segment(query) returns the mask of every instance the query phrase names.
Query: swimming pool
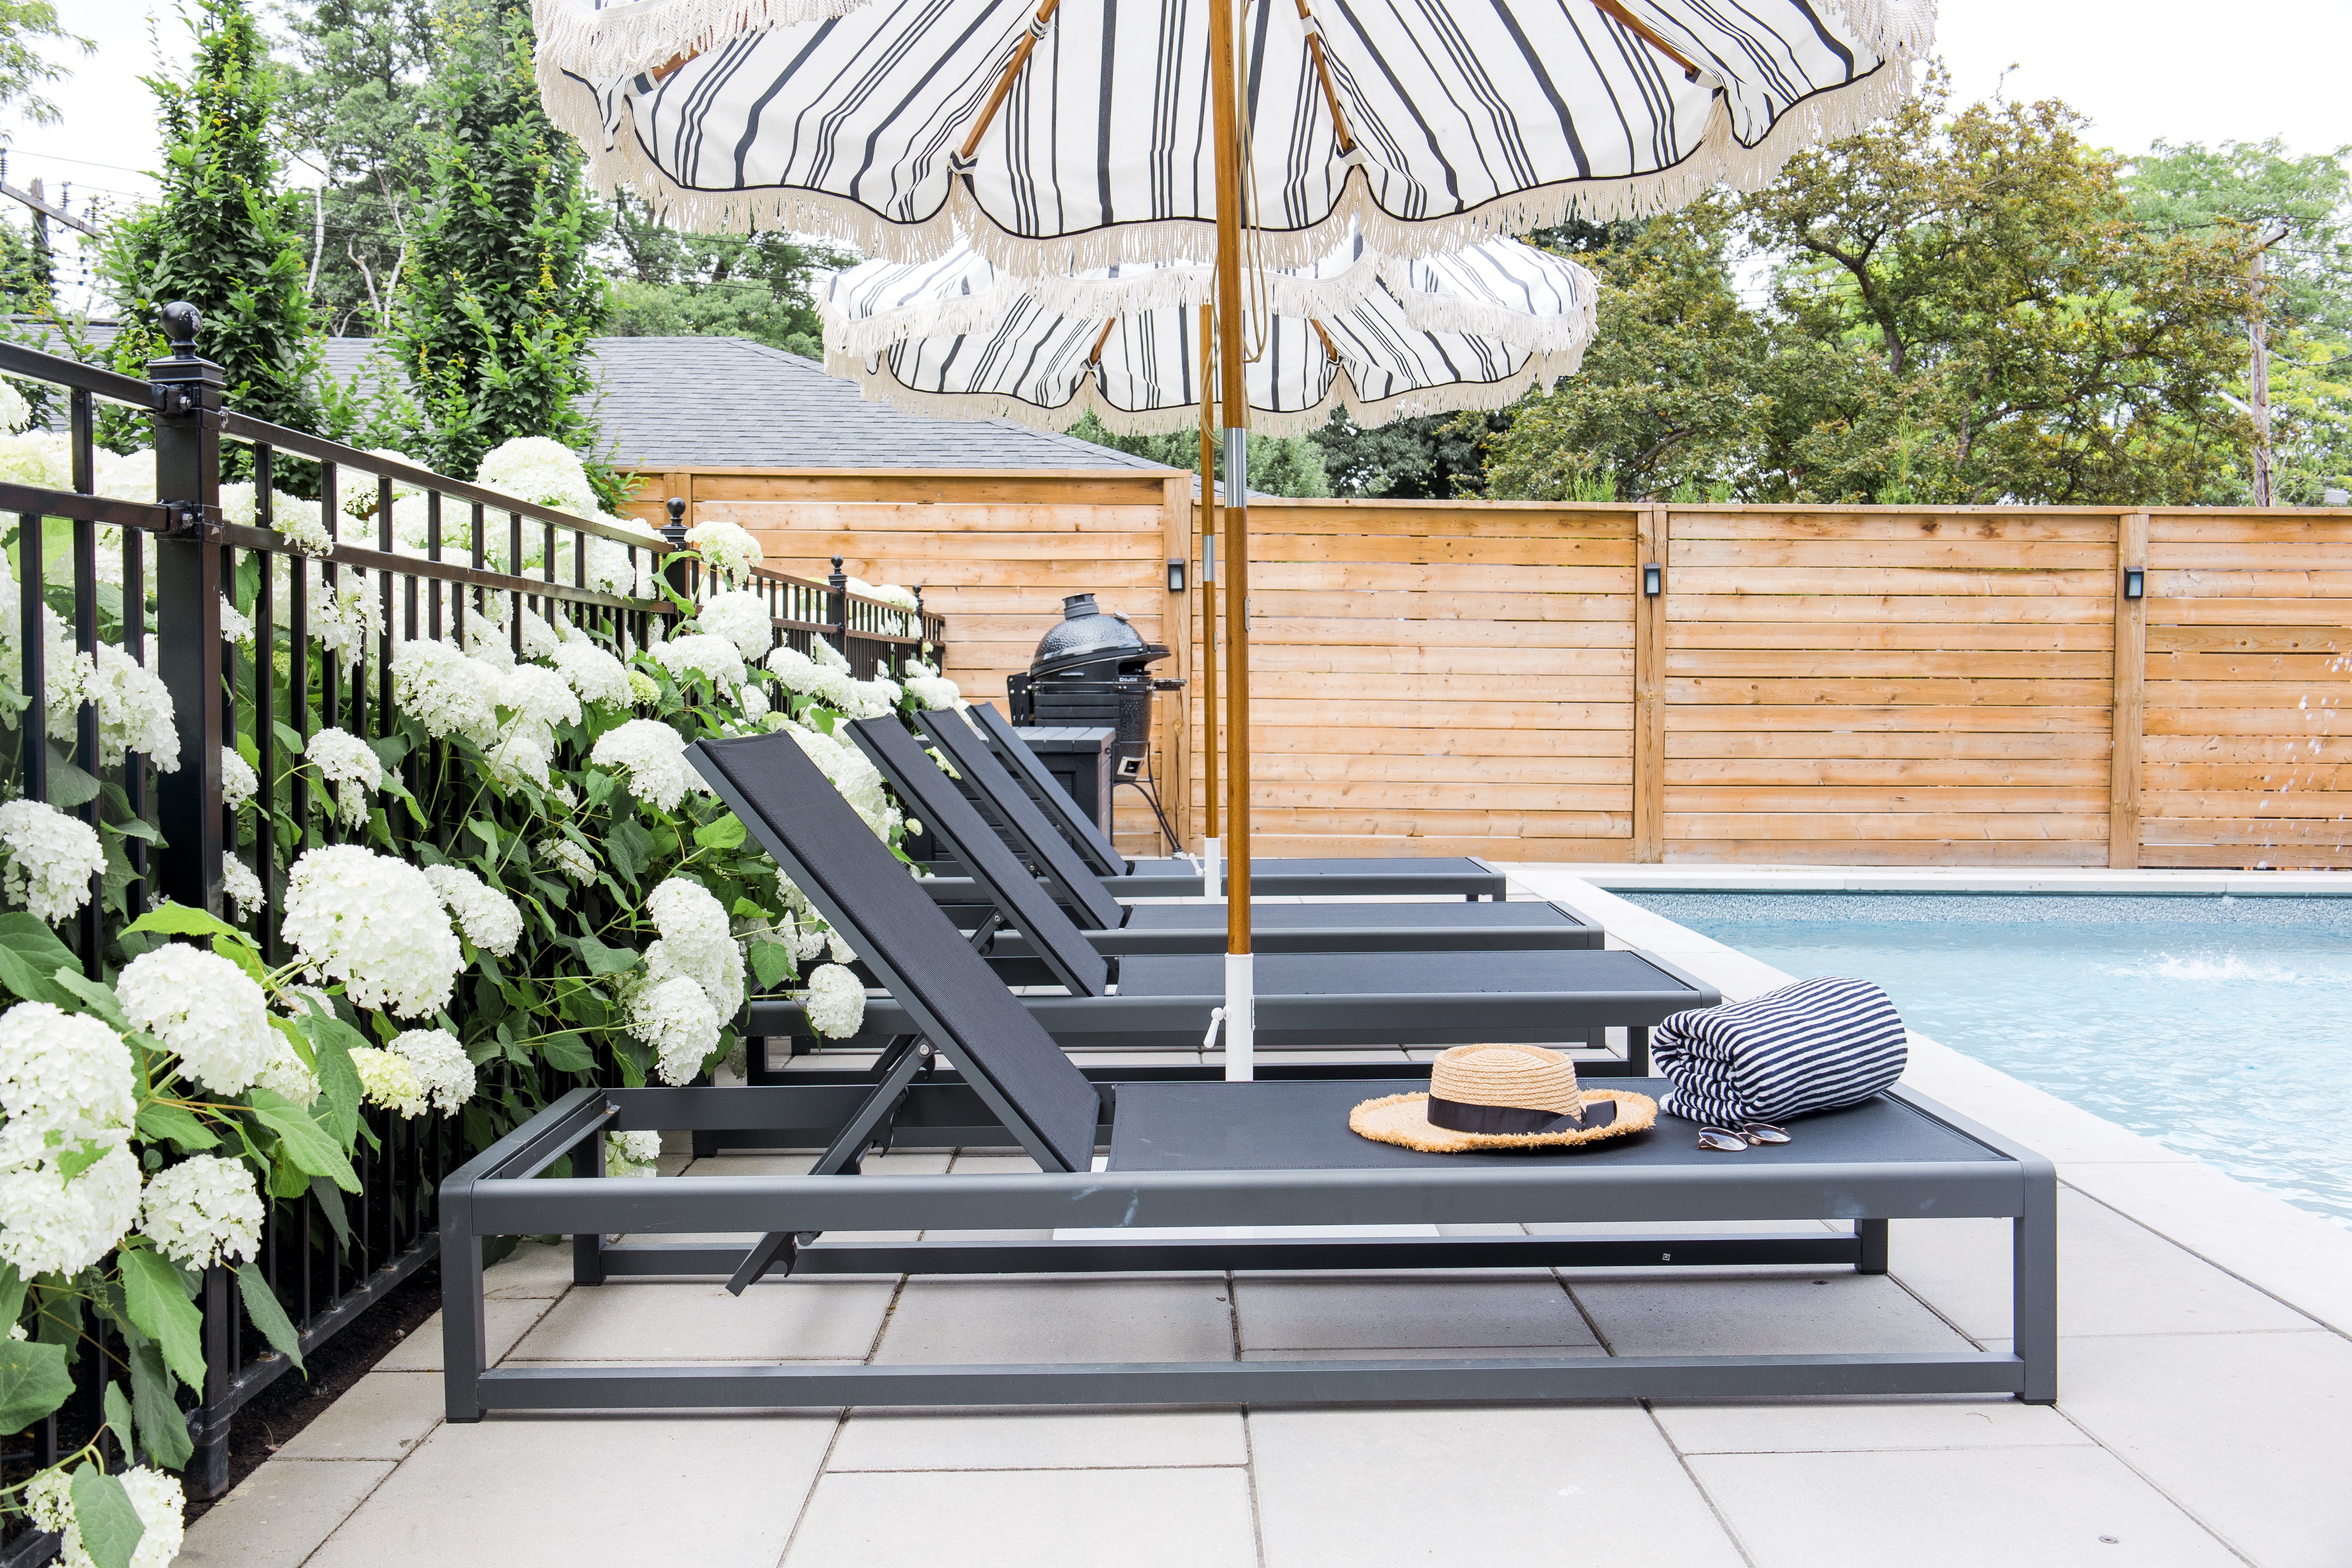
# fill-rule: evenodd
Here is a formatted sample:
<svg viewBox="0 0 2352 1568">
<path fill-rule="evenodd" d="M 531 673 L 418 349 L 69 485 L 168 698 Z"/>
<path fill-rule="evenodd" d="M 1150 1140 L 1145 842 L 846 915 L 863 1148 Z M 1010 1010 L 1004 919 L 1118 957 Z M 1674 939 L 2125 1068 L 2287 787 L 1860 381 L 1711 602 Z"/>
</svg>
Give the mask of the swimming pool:
<svg viewBox="0 0 2352 1568">
<path fill-rule="evenodd" d="M 2352 1228 L 2352 899 L 1849 893 L 1624 893 L 1620 896 L 1801 978 L 1828 973 L 1868 978 L 1886 989 L 1911 1027 L 2000 1070 Z"/>
</svg>

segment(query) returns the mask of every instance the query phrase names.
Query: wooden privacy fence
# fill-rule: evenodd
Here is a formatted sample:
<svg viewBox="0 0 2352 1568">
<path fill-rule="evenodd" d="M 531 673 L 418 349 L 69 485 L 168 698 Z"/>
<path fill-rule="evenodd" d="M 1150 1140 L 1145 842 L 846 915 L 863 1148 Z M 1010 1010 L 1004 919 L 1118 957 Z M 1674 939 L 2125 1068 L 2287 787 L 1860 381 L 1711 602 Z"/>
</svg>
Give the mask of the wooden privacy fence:
<svg viewBox="0 0 2352 1568">
<path fill-rule="evenodd" d="M 1255 814 L 1260 854 L 1473 853 L 1510 859 L 2260 867 L 2352 866 L 2352 833 L 2333 754 L 2352 668 L 2352 512 L 2335 510 L 1834 508 L 1267 500 L 1252 505 Z M 790 570 L 811 571 L 838 552 L 858 576 L 917 583 L 958 627 L 950 672 L 973 695 L 998 698 L 1069 592 L 1099 590 L 1149 637 L 1186 649 L 1169 673 L 1199 674 L 1198 541 L 1185 476 L 1126 473 L 690 475 L 698 512 L 743 521 Z M 1182 732 L 1168 702 L 1156 770 L 1197 836 L 1202 821 L 1198 752 L 1203 682 L 1194 680 Z M 1183 597 L 1167 593 L 1166 559 L 1192 561 Z M 1129 844 L 1150 843 L 1144 814 L 1121 807 Z"/>
</svg>

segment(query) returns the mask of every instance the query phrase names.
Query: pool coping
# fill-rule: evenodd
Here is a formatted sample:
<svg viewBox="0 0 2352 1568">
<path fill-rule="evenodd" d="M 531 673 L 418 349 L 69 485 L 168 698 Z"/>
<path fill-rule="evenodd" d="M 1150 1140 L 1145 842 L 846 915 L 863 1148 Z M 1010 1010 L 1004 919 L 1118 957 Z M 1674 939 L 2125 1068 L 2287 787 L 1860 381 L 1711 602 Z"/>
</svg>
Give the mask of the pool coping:
<svg viewBox="0 0 2352 1568">
<path fill-rule="evenodd" d="M 2346 1337 L 2352 1338 L 2352 1231 L 1914 1032 L 1903 1082 L 2054 1160 L 2062 1182 Z M 1617 896 L 1611 885 L 1632 890 L 1836 890 L 1818 879 L 1824 874 L 1902 875 L 1887 868 L 1598 867 L 1519 863 L 1505 867 L 1516 889 L 1566 903 L 1604 928 L 1611 946 L 1644 948 L 1719 988 L 1727 1002 L 1745 999 L 1793 979 L 1773 966 Z M 2025 890 L 2013 883 L 1963 889 L 1946 882 L 1866 890 Z M 1593 874 L 1629 871 L 1681 874 L 1682 885 Z M 2099 873 L 2101 878 L 2215 877 L 2216 873 Z M 2344 889 L 2325 896 L 2352 896 L 2352 875 L 2336 874 Z M 2141 888 L 2076 888 L 2074 891 L 2139 891 Z M 1699 884 L 1696 870 L 1718 873 Z M 1736 882 L 1722 872 L 1748 873 Z"/>
<path fill-rule="evenodd" d="M 2352 871 L 2262 871 L 2152 868 L 1813 866 L 1740 866 L 1712 864 L 1556 863 L 1541 868 L 1565 873 L 1598 888 L 1663 891 L 1738 891 L 2032 892 L 2162 896 L 2309 897 L 2352 898 Z"/>
</svg>

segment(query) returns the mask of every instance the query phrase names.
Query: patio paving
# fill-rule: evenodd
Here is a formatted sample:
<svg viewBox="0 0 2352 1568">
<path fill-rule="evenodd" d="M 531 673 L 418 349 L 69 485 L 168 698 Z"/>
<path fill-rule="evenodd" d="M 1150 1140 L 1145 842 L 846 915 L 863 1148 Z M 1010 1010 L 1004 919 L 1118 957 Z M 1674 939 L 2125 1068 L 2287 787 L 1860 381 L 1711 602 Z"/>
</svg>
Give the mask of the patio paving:
<svg viewBox="0 0 2352 1568">
<path fill-rule="evenodd" d="M 401 1563 L 510 1568 L 606 1561 L 732 1568 L 1099 1564 L 1674 1563 L 1675 1568 L 2210 1564 L 2343 1568 L 2352 1551 L 2352 1234 L 1915 1035 L 1908 1082 L 2059 1163 L 2061 1399 L 2054 1408 L 1965 1399 L 1020 1412 L 851 1411 L 783 1415 L 502 1416 L 464 1427 L 440 1422 L 437 1321 L 402 1346 L 191 1529 L 182 1563 L 262 1568 Z M 2008 1311 L 2005 1222 L 1897 1223 L 1885 1277 L 1775 1269 L 1672 1276 L 1519 1269 L 1406 1279 L 1213 1274 L 1100 1279 L 770 1280 L 739 1302 L 714 1284 L 627 1282 L 575 1290 L 562 1249 L 530 1246 L 489 1272 L 492 1352 L 512 1362 L 576 1359 L 1059 1360 L 1552 1352 L 1616 1354 L 2003 1347 Z M 1568 868 L 1513 867 L 1523 891 L 1559 898 L 1738 998 L 1780 982 L 1777 972 L 1602 891 Z M 805 1167 L 805 1160 L 667 1156 L 665 1172 L 684 1176 Z M 999 1153 L 953 1157 L 950 1172 L 1003 1171 L 1014 1163 Z M 937 1172 L 947 1156 L 907 1153 L 884 1167 Z"/>
</svg>

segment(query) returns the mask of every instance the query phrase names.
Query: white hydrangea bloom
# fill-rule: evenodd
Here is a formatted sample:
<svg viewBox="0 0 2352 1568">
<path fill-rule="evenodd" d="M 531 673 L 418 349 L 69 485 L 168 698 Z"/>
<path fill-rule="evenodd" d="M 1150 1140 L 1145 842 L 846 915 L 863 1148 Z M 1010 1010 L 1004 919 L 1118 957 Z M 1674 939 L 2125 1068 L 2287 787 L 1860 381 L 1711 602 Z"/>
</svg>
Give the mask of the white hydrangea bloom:
<svg viewBox="0 0 2352 1568">
<path fill-rule="evenodd" d="M 120 1479 L 143 1528 L 130 1561 L 130 1568 L 168 1568 L 178 1555 L 184 1541 L 184 1491 L 176 1477 L 142 1466 L 121 1472 Z M 26 1506 L 41 1529 L 62 1535 L 58 1562 L 66 1568 L 94 1568 L 94 1562 L 84 1544 L 73 1510 L 69 1476 L 61 1467 L 44 1471 L 33 1479 L 25 1494 Z"/>
<path fill-rule="evenodd" d="M 817 662 L 787 645 L 775 649 L 768 656 L 767 667 L 788 690 L 809 697 L 826 707 L 845 711 L 859 705 L 856 685 L 845 672 Z M 814 646 L 829 651 L 829 646 L 819 640 Z"/>
<path fill-rule="evenodd" d="M 919 599 L 914 589 L 899 584 L 887 584 L 870 587 L 866 590 L 867 596 L 911 613 L 919 610 Z"/>
<path fill-rule="evenodd" d="M 0 430 L 13 434 L 30 423 L 33 417 L 31 406 L 12 381 L 0 380 Z"/>
<path fill-rule="evenodd" d="M 241 1161 L 200 1153 L 163 1169 L 148 1184 L 142 1204 L 140 1231 L 166 1257 L 190 1268 L 206 1268 L 225 1258 L 245 1260 L 257 1253 L 264 1207 L 253 1178 Z"/>
<path fill-rule="evenodd" d="M 631 596 L 636 585 L 636 570 L 629 559 L 629 547 L 615 541 L 592 537 L 586 541 L 586 585 L 597 591 L 621 596 Z M 613 526 L 632 527 L 631 521 L 599 512 L 596 520 Z"/>
<path fill-rule="evenodd" d="M 37 430 L 16 435 L 0 436 L 0 480 L 54 489 L 71 489 L 72 482 L 70 447 L 61 433 Z"/>
<path fill-rule="evenodd" d="M 904 693 L 925 710 L 956 710 L 964 704 L 959 686 L 951 680 L 937 676 L 911 675 L 903 684 Z"/>
<path fill-rule="evenodd" d="M 601 509 L 580 458 L 560 443 L 548 437 L 513 437 L 487 452 L 477 469 L 476 483 L 502 493 L 584 517 L 595 515 Z"/>
<path fill-rule="evenodd" d="M 522 931 L 522 915 L 510 898 L 467 868 L 451 863 L 424 868 L 423 875 L 464 933 L 477 948 L 504 958 L 512 953 Z"/>
<path fill-rule="evenodd" d="M 849 675 L 852 668 L 845 655 L 832 644 L 820 637 L 813 641 L 813 659 L 822 668 L 828 668 L 844 675 Z"/>
<path fill-rule="evenodd" d="M 695 780 L 683 758 L 684 742 L 670 725 L 653 720 L 631 720 L 598 738 L 589 759 L 595 765 L 626 771 L 631 795 L 665 811 L 673 810 Z"/>
<path fill-rule="evenodd" d="M 305 595 L 308 634 L 319 646 L 322 658 L 347 666 L 358 663 L 379 631 L 380 605 L 371 597 L 369 574 L 357 568 L 341 567 L 335 584 L 324 582 L 324 568 L 311 573 Z M 277 613 L 281 624 L 290 625 L 290 594 L 278 597 Z"/>
<path fill-rule="evenodd" d="M 310 849 L 295 862 L 289 879 L 281 932 L 313 979 L 321 976 L 342 982 L 354 1006 L 386 1009 L 406 1018 L 428 1014 L 447 1002 L 464 961 L 459 943 L 430 885 L 417 868 L 355 844 Z"/>
<path fill-rule="evenodd" d="M 651 1177 L 656 1175 L 656 1163 L 661 1152 L 661 1135 L 656 1131 L 607 1133 L 604 1155 L 604 1173 L 610 1177 Z"/>
<path fill-rule="evenodd" d="M 763 551 L 758 540 L 736 522 L 720 520 L 702 522 L 687 531 L 688 543 L 699 552 L 708 567 L 719 577 L 731 583 L 740 583 L 763 557 Z"/>
<path fill-rule="evenodd" d="M 845 1038 L 856 1035 L 863 1022 L 866 999 L 865 987 L 853 972 L 835 963 L 817 967 L 811 974 L 803 1004 L 811 1025 L 819 1034 L 830 1038 Z"/>
<path fill-rule="evenodd" d="M 223 640 L 242 647 L 249 647 L 254 639 L 254 626 L 250 618 L 237 609 L 225 594 L 220 596 L 219 616 Z"/>
<path fill-rule="evenodd" d="M 593 859 L 585 849 L 568 837 L 551 837 L 540 843 L 541 857 L 551 866 L 573 880 L 583 883 L 593 881 L 598 874 Z"/>
<path fill-rule="evenodd" d="M 224 890 L 232 906 L 232 915 L 235 920 L 243 921 L 258 912 L 265 903 L 265 891 L 256 872 L 233 854 L 224 858 Z"/>
<path fill-rule="evenodd" d="M 850 718 L 877 718 L 887 716 L 896 709 L 901 695 L 900 687 L 883 677 L 868 681 L 849 683 L 849 704 L 842 710 Z"/>
<path fill-rule="evenodd" d="M 656 983 L 676 973 L 695 979 L 723 1022 L 732 1018 L 743 1004 L 744 963 L 740 948 L 732 936 L 727 911 L 707 889 L 688 879 L 672 876 L 648 895 L 645 910 L 661 935 L 645 952 L 647 977 Z"/>
<path fill-rule="evenodd" d="M 514 714 L 514 723 L 545 736 L 559 723 L 578 724 L 582 715 L 579 698 L 562 674 L 542 665 L 521 664 L 506 673 L 499 683 L 496 704 Z"/>
<path fill-rule="evenodd" d="M 655 701 L 660 695 L 658 684 L 642 670 L 631 669 L 626 673 L 633 706 L 641 706 Z"/>
<path fill-rule="evenodd" d="M 680 973 L 640 987 L 630 1003 L 628 1031 L 656 1051 L 656 1074 L 665 1084 L 680 1085 L 689 1082 L 719 1043 L 721 1021 L 709 998 L 694 980 Z"/>
<path fill-rule="evenodd" d="M 316 1100 L 320 1093 L 320 1086 L 315 1072 L 303 1061 L 283 1032 L 273 1028 L 273 1053 L 257 1079 L 258 1086 L 279 1094 L 297 1105 L 308 1107 Z M 331 1016 L 334 1010 L 330 1005 L 326 1010 Z"/>
<path fill-rule="evenodd" d="M 407 1063 L 431 1107 L 445 1115 L 454 1114 L 474 1094 L 477 1085 L 475 1067 L 455 1037 L 446 1030 L 437 1029 L 406 1031 L 394 1037 L 389 1049 Z"/>
<path fill-rule="evenodd" d="M 327 554 L 333 546 L 316 503 L 273 489 L 270 494 L 270 516 L 268 525 L 280 531 L 294 552 L 315 556 Z M 259 526 L 257 488 L 249 480 L 220 486 L 220 505 L 226 521 L 243 526 Z"/>
<path fill-rule="evenodd" d="M 629 672 L 618 658 L 583 636 L 563 643 L 551 657 L 551 664 L 583 702 L 601 702 L 625 707 L 631 703 Z"/>
<path fill-rule="evenodd" d="M 381 785 L 383 773 L 380 757 L 365 741 L 339 728 L 330 727 L 317 731 L 307 741 L 304 755 L 326 783 L 334 785 L 337 816 L 346 827 L 356 829 L 364 827 L 369 820 L 371 793 Z"/>
<path fill-rule="evenodd" d="M 155 459 L 152 448 L 141 448 L 121 456 L 101 448 L 93 451 L 95 489 L 97 494 L 149 504 L 155 502 Z"/>
<path fill-rule="evenodd" d="M 707 679 L 725 691 L 733 692 L 748 679 L 744 661 L 735 644 L 726 637 L 706 632 L 678 637 L 655 645 L 646 651 L 681 685 L 696 679 Z"/>
<path fill-rule="evenodd" d="M 460 736 L 485 747 L 496 738 L 496 709 L 501 672 L 478 660 L 469 658 L 446 642 L 414 638 L 400 645 L 394 658 L 394 698 L 404 711 L 416 718 L 435 739 Z"/>
<path fill-rule="evenodd" d="M 389 1050 L 365 1047 L 351 1048 L 350 1054 L 368 1103 L 396 1112 L 404 1119 L 413 1119 L 427 1110 L 426 1092 L 412 1063 L 405 1058 Z"/>
<path fill-rule="evenodd" d="M 499 622 L 488 616 L 473 615 L 467 616 L 464 624 L 465 649 L 468 657 L 488 664 L 502 672 L 512 669 L 516 662 L 509 635 Z"/>
<path fill-rule="evenodd" d="M 52 1151 L 90 1143 L 127 1142 L 136 1108 L 134 1068 L 128 1047 L 111 1028 L 89 1015 L 69 1015 L 47 1003 L 22 1002 L 0 1015 L 0 1168 L 20 1167 L 40 1161 Z"/>
<path fill-rule="evenodd" d="M 0 805 L 0 857 L 5 857 L 5 872 L 0 874 L 0 885 L 9 901 L 22 905 L 39 919 L 55 925 L 72 916 L 89 901 L 91 879 L 104 869 L 104 851 L 95 828 L 41 802 L 22 799 Z"/>
<path fill-rule="evenodd" d="M 137 956 L 121 971 L 114 989 L 131 1024 L 152 1035 L 180 1057 L 182 1068 L 205 1088 L 221 1094 L 239 1094 L 255 1083 L 275 1052 L 276 1032 L 268 1021 L 266 999 L 260 986 L 236 963 L 215 952 L 186 943 L 172 942 Z"/>
<path fill-rule="evenodd" d="M 551 742 L 544 732 L 520 725 L 507 727 L 490 749 L 486 759 L 495 783 L 502 789 L 511 789 L 527 781 L 543 790 L 551 788 L 551 769 L 553 758 Z"/>
<path fill-rule="evenodd" d="M 109 767 L 121 764 L 126 752 L 141 752 L 162 772 L 178 771 L 179 742 L 169 692 L 161 678 L 113 644 L 97 643 L 96 657 L 72 652 L 69 671 L 51 671 L 47 727 L 51 738 L 69 742 L 77 735 L 79 705 L 88 701 L 98 708 L 101 763 Z M 70 689 L 67 701 L 59 702 L 61 683 Z"/>
<path fill-rule="evenodd" d="M 526 607 L 521 616 L 521 658 L 528 660 L 545 660 L 551 658 L 562 641 L 550 623 Z M 493 598 L 495 620 L 499 637 L 512 652 L 512 633 L 509 624 L 511 602 L 501 595 Z"/>
<path fill-rule="evenodd" d="M 222 746 L 221 752 L 222 795 L 225 805 L 233 812 L 241 810 L 258 794 L 259 783 L 257 772 L 233 747 Z"/>
<path fill-rule="evenodd" d="M 799 724 L 789 724 L 784 727 L 878 837 L 887 837 L 891 828 L 898 825 L 898 811 L 889 803 L 879 771 L 853 747 Z"/>
<path fill-rule="evenodd" d="M 739 705 L 745 720 L 755 724 L 765 718 L 771 710 L 771 705 L 765 694 L 758 686 L 747 683 L 739 694 Z"/>
<path fill-rule="evenodd" d="M 755 662 L 766 655 L 774 645 L 773 623 L 766 599 L 757 593 L 736 590 L 724 590 L 712 594 L 698 609 L 696 619 L 704 632 L 728 638 L 740 651 L 743 661 Z"/>
<path fill-rule="evenodd" d="M 114 1248 L 137 1218 L 141 1186 L 139 1165 L 125 1143 L 109 1150 L 97 1161 L 68 1181 L 53 1160 L 0 1173 L 0 1260 L 13 1265 L 24 1278 L 50 1273 L 70 1275 L 90 1266 Z"/>
<path fill-rule="evenodd" d="M 379 488 L 373 477 L 353 470 L 345 470 L 346 476 L 355 481 L 341 497 L 341 507 L 350 515 L 362 518 L 373 516 L 379 504 Z M 420 468 L 430 467 L 405 453 L 391 448 L 369 448 L 369 455 Z M 412 486 L 395 479 L 393 487 L 396 508 L 402 500 L 415 498 L 421 500 L 421 492 Z"/>
</svg>

